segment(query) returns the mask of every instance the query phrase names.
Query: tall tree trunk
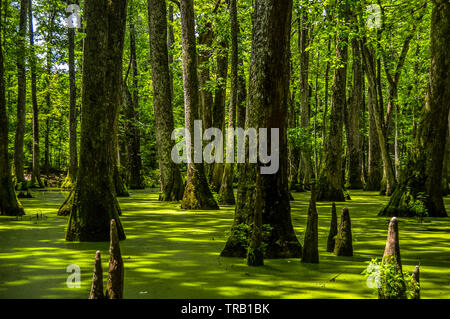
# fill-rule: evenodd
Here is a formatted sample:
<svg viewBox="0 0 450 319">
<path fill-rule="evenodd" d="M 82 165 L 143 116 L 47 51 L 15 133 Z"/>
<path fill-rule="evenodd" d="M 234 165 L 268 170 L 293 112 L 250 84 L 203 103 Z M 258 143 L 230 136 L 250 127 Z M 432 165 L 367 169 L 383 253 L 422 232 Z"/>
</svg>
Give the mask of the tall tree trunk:
<svg viewBox="0 0 450 319">
<path fill-rule="evenodd" d="M 375 60 L 375 54 L 374 50 L 368 47 L 367 42 L 362 45 L 363 55 L 367 77 L 372 98 L 378 95 L 377 103 L 369 103 L 368 105 L 374 117 L 374 121 L 376 128 L 381 156 L 383 163 L 383 169 L 382 192 L 389 196 L 391 195 L 396 186 L 396 180 L 392 161 L 389 152 L 387 140 L 387 126 L 384 119 L 383 102 L 381 91 L 380 77 L 380 70 L 381 66 L 380 62 Z"/>
<path fill-rule="evenodd" d="M 30 49 L 31 49 L 30 56 L 31 81 L 31 85 L 33 116 L 32 123 L 33 121 L 33 145 L 32 154 L 33 152 L 32 168 L 31 183 L 32 187 L 37 187 L 41 188 L 44 186 L 40 177 L 40 158 L 39 135 L 39 115 L 37 99 L 36 74 L 36 60 L 34 44 L 33 18 L 32 7 L 32 1 L 30 0 L 29 3 L 29 27 Z"/>
<path fill-rule="evenodd" d="M 244 70 L 243 59 L 239 57 L 238 76 L 238 94 L 237 98 L 238 100 L 237 104 L 236 119 L 236 126 L 239 128 L 245 128 L 246 114 L 247 92 L 246 79 Z"/>
<path fill-rule="evenodd" d="M 381 153 L 379 147 L 379 143 L 373 111 L 374 107 L 375 108 L 374 104 L 379 103 L 377 102 L 376 91 L 372 88 L 370 88 L 370 83 L 369 81 L 368 96 L 368 105 L 369 127 L 368 140 L 369 144 L 368 149 L 368 177 L 364 189 L 367 191 L 379 191 L 381 187 L 382 173 Z"/>
<path fill-rule="evenodd" d="M 17 121 L 14 150 L 14 156 L 15 174 L 20 188 L 26 189 L 24 174 L 24 149 L 23 151 L 24 143 L 25 120 L 26 106 L 26 76 L 25 65 L 26 45 L 25 41 L 27 21 L 27 11 L 29 0 L 21 0 L 20 3 L 19 32 L 17 62 L 18 81 L 17 104 Z"/>
<path fill-rule="evenodd" d="M 174 56 L 172 51 L 175 41 L 173 24 L 174 22 L 174 14 L 173 5 L 169 3 L 168 18 L 169 22 L 168 27 L 168 44 L 169 74 L 170 90 L 172 99 L 173 101 L 174 93 L 174 89 L 173 84 L 174 86 L 172 66 L 174 58 L 172 57 Z"/>
<path fill-rule="evenodd" d="M 69 212 L 70 216 L 66 234 L 66 241 L 107 241 L 110 237 L 110 220 L 115 218 L 119 239 L 125 239 L 125 234 L 119 218 L 120 208 L 115 195 L 115 188 L 113 182 L 114 167 L 113 157 L 115 137 L 116 131 L 115 126 L 121 100 L 122 70 L 122 59 L 126 20 L 127 2 L 120 0 L 86 0 L 85 5 L 85 17 L 87 22 L 83 61 L 81 142 L 80 149 L 80 162 L 76 184 L 66 201 L 60 209 L 60 213 Z"/>
<path fill-rule="evenodd" d="M 198 66 L 199 70 L 198 72 L 199 76 L 200 100 L 199 108 L 200 116 L 204 128 L 208 128 L 213 127 L 212 118 L 213 96 L 208 88 L 208 84 L 211 80 L 210 75 L 210 61 L 212 54 L 211 46 L 212 46 L 214 35 L 211 22 L 207 21 L 205 25 L 201 30 L 198 39 L 200 45 L 198 57 Z M 213 173 L 214 163 L 211 164 L 205 163 L 204 168 L 207 179 L 209 181 Z"/>
<path fill-rule="evenodd" d="M 237 0 L 230 0 L 231 31 L 231 85 L 228 120 L 228 129 L 234 129 L 236 121 L 236 112 L 238 100 L 238 41 L 239 27 L 237 15 Z M 234 173 L 234 168 L 232 163 L 226 163 L 224 169 L 220 190 L 220 203 L 226 205 L 235 205 L 235 200 L 233 187 Z M 227 148 L 226 150 L 227 154 L 232 152 L 234 154 L 235 136 L 227 134 Z"/>
<path fill-rule="evenodd" d="M 158 153 L 160 172 L 161 191 L 159 199 L 163 201 L 177 201 L 182 199 L 183 193 L 183 184 L 180 172 L 178 166 L 171 160 L 171 151 L 174 145 L 171 135 L 174 128 L 172 108 L 172 98 L 170 84 L 170 75 L 169 70 L 167 45 L 166 47 L 167 37 L 166 4 L 164 0 L 148 0 L 149 18 L 150 42 L 150 51 L 152 71 L 155 116 L 156 122 L 156 134 Z"/>
<path fill-rule="evenodd" d="M 18 200 L 15 193 L 11 174 L 11 170 L 8 152 L 8 117 L 6 111 L 5 80 L 4 75 L 3 52 L 2 44 L 4 40 L 0 38 L 0 215 L 15 216 L 20 216 L 25 214 L 21 204 Z M 3 35 L 2 22 L 2 0 L 0 0 L 0 35 Z"/>
<path fill-rule="evenodd" d="M 139 109 L 138 74 L 135 34 L 135 26 L 133 22 L 133 7 L 131 4 L 130 17 L 130 48 L 132 68 L 133 96 L 133 112 L 129 114 L 134 116 L 130 119 L 131 121 L 132 129 L 129 133 L 129 167 L 130 171 L 129 186 L 130 189 L 143 189 L 144 187 L 142 173 L 142 162 L 140 148 L 141 143 L 140 140 L 140 133 L 139 128 L 136 124 L 139 120 Z"/>
<path fill-rule="evenodd" d="M 219 45 L 219 49 L 217 55 L 217 79 L 219 82 L 218 87 L 216 88 L 212 113 L 212 123 L 214 128 L 219 128 L 223 133 L 225 126 L 225 116 L 226 94 L 227 83 L 228 63 L 228 44 L 222 41 Z M 224 168 L 224 164 L 216 162 L 213 165 L 212 175 L 210 181 L 211 186 L 214 191 L 219 192 L 221 185 Z"/>
<path fill-rule="evenodd" d="M 308 17 L 308 12 L 309 8 L 303 5 L 301 16 L 299 20 L 299 35 L 298 39 L 299 43 L 300 59 L 300 81 L 299 85 L 301 98 L 300 96 L 300 128 L 305 129 L 305 134 L 310 135 L 310 96 L 309 73 L 309 64 L 310 56 L 309 49 L 311 38 Z M 309 143 L 304 143 L 304 147 L 301 148 L 300 153 L 301 160 L 300 168 L 303 177 L 302 184 L 308 188 L 313 174 L 313 171 L 311 159 L 311 149 Z"/>
<path fill-rule="evenodd" d="M 430 217 L 446 217 L 447 215 L 442 196 L 442 171 L 445 148 L 445 143 L 448 127 L 448 118 L 450 106 L 450 55 L 447 45 L 450 41 L 450 2 L 446 0 L 435 0 L 431 20 L 431 64 L 428 89 L 426 101 L 418 128 L 414 146 L 410 153 L 406 168 L 402 173 L 399 184 L 386 207 L 382 209 L 379 215 L 386 216 L 410 216 L 418 213 L 417 207 L 423 206 Z"/>
<path fill-rule="evenodd" d="M 347 146 L 348 166 L 348 173 L 347 188 L 352 189 L 359 189 L 363 188 L 361 175 L 362 171 L 361 167 L 360 128 L 360 118 L 363 99 L 363 80 L 361 55 L 359 42 L 356 38 L 351 40 L 353 59 L 352 69 L 353 75 L 353 85 L 350 95 L 348 107 L 346 110 L 346 119 L 345 123 L 346 129 Z"/>
<path fill-rule="evenodd" d="M 302 249 L 297 239 L 292 225 L 287 174 L 287 117 L 290 79 L 289 60 L 292 1 L 264 0 L 256 0 L 253 21 L 253 35 L 246 128 L 269 128 L 279 128 L 280 137 L 279 146 L 279 169 L 276 173 L 263 175 L 259 173 L 260 165 L 246 162 L 241 170 L 241 174 L 238 187 L 237 202 L 231 234 L 221 255 L 245 257 L 247 243 L 242 241 L 239 236 L 244 226 L 252 224 L 254 216 L 255 203 L 253 199 L 256 188 L 255 181 L 260 177 L 262 208 L 262 224 L 269 224 L 271 228 L 270 234 L 265 240 L 266 247 L 265 254 L 266 258 L 284 258 L 301 257 Z"/>
<path fill-rule="evenodd" d="M 70 95 L 69 118 L 69 163 L 68 172 L 62 188 L 71 189 L 76 180 L 78 165 L 77 136 L 77 117 L 76 94 L 75 61 L 75 28 L 68 28 L 68 42 L 69 64 L 69 83 Z M 78 1 L 68 0 L 67 4 L 78 4 Z"/>
<path fill-rule="evenodd" d="M 213 126 L 212 119 L 212 114 L 213 98 L 212 93 L 208 90 L 207 85 L 210 80 L 210 70 L 211 48 L 213 41 L 213 36 L 214 38 L 211 22 L 207 22 L 203 30 L 199 35 L 198 41 L 200 45 L 198 59 L 199 76 L 200 96 L 200 112 L 204 127 L 208 128 Z"/>
<path fill-rule="evenodd" d="M 322 164 L 318 186 L 317 201 L 345 201 L 343 190 L 342 165 L 343 147 L 343 133 L 344 111 L 346 107 L 347 75 L 348 45 L 348 35 L 339 33 L 336 37 L 336 55 L 337 59 L 342 66 L 335 69 L 334 74 L 330 115 L 330 124 L 329 133 L 324 150 L 324 161 Z M 338 5 L 338 16 L 341 20 L 343 17 L 348 22 L 349 10 L 347 0 L 341 0 Z"/>
<path fill-rule="evenodd" d="M 199 86 L 197 74 L 197 62 L 196 45 L 195 30 L 194 9 L 193 0 L 180 0 L 182 32 L 183 68 L 184 100 L 185 98 L 185 123 L 186 133 L 191 135 L 186 142 L 186 146 L 188 161 L 187 181 L 181 205 L 181 209 L 219 209 L 217 204 L 209 188 L 204 171 L 204 167 L 203 163 L 195 163 L 194 158 L 194 121 L 199 119 Z"/>
</svg>

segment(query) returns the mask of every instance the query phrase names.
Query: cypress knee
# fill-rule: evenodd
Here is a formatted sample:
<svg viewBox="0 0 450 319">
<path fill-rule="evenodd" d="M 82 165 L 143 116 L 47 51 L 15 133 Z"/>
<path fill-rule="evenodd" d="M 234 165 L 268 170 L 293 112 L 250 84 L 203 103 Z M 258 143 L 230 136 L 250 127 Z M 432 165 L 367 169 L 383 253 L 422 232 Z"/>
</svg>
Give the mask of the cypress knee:
<svg viewBox="0 0 450 319">
<path fill-rule="evenodd" d="M 404 281 L 400 254 L 399 239 L 398 221 L 397 217 L 393 217 L 389 224 L 387 240 L 382 262 L 384 267 L 393 266 L 393 270 L 394 274 L 389 274 L 389 278 L 381 278 L 381 287 L 378 291 L 378 295 L 379 299 L 406 299 L 406 285 Z M 396 280 L 400 286 L 397 285 L 393 286 L 390 282 L 393 275 L 400 275 L 400 277 Z"/>
<path fill-rule="evenodd" d="M 334 253 L 337 256 L 353 256 L 352 238 L 351 227 L 351 222 L 348 208 L 343 208 L 341 215 L 341 219 L 335 244 Z"/>
<path fill-rule="evenodd" d="M 338 231 L 337 219 L 336 206 L 334 202 L 332 205 L 332 212 L 330 228 L 327 244 L 327 252 L 333 252 L 335 247 L 336 235 L 337 237 Z"/>
<path fill-rule="evenodd" d="M 383 257 L 383 263 L 395 263 L 396 267 L 399 271 L 402 271 L 402 267 L 400 254 L 399 239 L 398 221 L 397 217 L 393 217 L 389 223 L 388 234 L 387 240 Z"/>
<path fill-rule="evenodd" d="M 89 299 L 102 299 L 104 298 L 103 289 L 103 274 L 101 260 L 101 256 L 100 251 L 97 251 L 96 254 L 95 259 L 95 263 L 93 276 L 91 289 Z"/>
<path fill-rule="evenodd" d="M 114 219 L 111 220 L 110 239 L 110 247 L 109 254 L 110 252 L 109 269 L 108 278 L 106 288 L 106 299 L 123 299 L 124 273 L 124 267 L 119 244 L 119 238 L 116 223 Z"/>
<path fill-rule="evenodd" d="M 412 274 L 412 279 L 411 279 L 413 286 L 413 295 L 412 299 L 420 299 L 420 267 L 417 265 L 414 270 Z"/>
<path fill-rule="evenodd" d="M 313 191 L 312 197 L 310 201 L 309 207 L 308 214 L 307 228 L 306 229 L 304 243 L 302 257 L 302 263 L 319 263 L 318 240 L 318 216 L 316 208 L 315 196 Z"/>
</svg>

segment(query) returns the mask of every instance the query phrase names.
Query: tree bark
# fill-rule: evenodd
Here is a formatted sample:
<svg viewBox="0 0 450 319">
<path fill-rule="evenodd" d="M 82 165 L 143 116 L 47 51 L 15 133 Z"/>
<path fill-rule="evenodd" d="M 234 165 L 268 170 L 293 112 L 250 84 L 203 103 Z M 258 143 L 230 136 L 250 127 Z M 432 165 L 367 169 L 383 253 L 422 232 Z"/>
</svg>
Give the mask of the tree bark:
<svg viewBox="0 0 450 319">
<path fill-rule="evenodd" d="M 150 42 L 150 51 L 152 71 L 152 77 L 156 126 L 156 134 L 160 172 L 160 183 L 161 191 L 159 199 L 163 201 L 177 201 L 182 199 L 183 193 L 183 184 L 180 172 L 178 166 L 171 160 L 171 151 L 174 145 L 171 136 L 174 126 L 173 122 L 172 99 L 170 84 L 170 75 L 168 61 L 168 53 L 166 44 L 167 38 L 166 5 L 164 0 L 148 0 L 149 18 Z"/>
<path fill-rule="evenodd" d="M 237 0 L 230 0 L 231 31 L 231 85 L 228 120 L 228 129 L 234 129 L 236 121 L 236 112 L 238 100 L 238 41 L 239 27 L 237 15 Z M 224 169 L 219 195 L 220 203 L 226 205 L 235 205 L 235 201 L 233 185 L 234 175 L 234 167 L 232 163 L 226 163 Z M 228 142 L 226 152 L 234 152 L 234 135 L 227 136 Z M 232 146 L 233 149 L 228 149 L 228 145 Z"/>
<path fill-rule="evenodd" d="M 310 45 L 311 38 L 310 33 L 310 28 L 308 24 L 308 8 L 304 6 L 302 10 L 301 18 L 299 20 L 299 39 L 298 37 L 300 56 L 300 81 L 299 85 L 300 91 L 300 128 L 302 128 L 309 137 L 310 134 L 310 116 L 311 112 L 310 105 L 309 65 L 310 56 L 308 48 Z M 309 185 L 311 182 L 313 171 L 311 159 L 311 149 L 307 142 L 303 144 L 306 145 L 300 149 L 300 169 L 302 173 L 303 180 L 301 181 L 305 188 L 309 189 Z"/>
<path fill-rule="evenodd" d="M 347 188 L 352 189 L 359 189 L 363 188 L 361 175 L 362 171 L 361 158 L 360 137 L 360 119 L 363 100 L 363 80 L 361 54 L 359 42 L 356 38 L 351 40 L 353 59 L 352 69 L 353 75 L 353 84 L 346 114 L 346 132 L 347 144 L 348 166 Z"/>
<path fill-rule="evenodd" d="M 31 49 L 30 56 L 31 81 L 31 85 L 33 116 L 32 120 L 33 134 L 33 145 L 32 152 L 33 154 L 32 165 L 31 186 L 34 187 L 43 188 L 44 186 L 40 177 L 40 158 L 39 135 L 39 115 L 37 98 L 36 75 L 36 60 L 34 44 L 33 18 L 32 7 L 32 1 L 30 0 L 28 9 L 29 13 L 29 27 L 30 49 Z"/>
<path fill-rule="evenodd" d="M 289 63 L 290 37 L 290 26 L 292 10 L 292 1 L 256 0 L 253 21 L 253 34 L 246 128 L 269 128 L 279 128 L 280 137 L 279 146 L 279 170 L 274 174 L 261 175 L 262 213 L 263 225 L 268 223 L 272 229 L 266 241 L 265 258 L 284 258 L 301 257 L 301 246 L 297 239 L 292 225 L 287 174 L 287 118 L 290 77 Z M 237 234 L 244 224 L 251 225 L 253 221 L 255 205 L 254 200 L 256 175 L 260 174 L 258 164 L 246 163 L 242 166 L 238 189 L 236 210 L 230 236 L 221 255 L 225 256 L 246 257 L 246 243 L 239 240 Z"/>
<path fill-rule="evenodd" d="M 68 172 L 62 188 L 71 189 L 76 180 L 78 165 L 77 136 L 77 121 L 76 90 L 75 65 L 75 28 L 68 28 L 68 43 L 69 65 L 69 84 L 70 94 L 69 117 L 69 163 Z M 78 4 L 78 1 L 68 0 L 67 4 Z"/>
<path fill-rule="evenodd" d="M 450 76 L 448 72 L 450 68 L 450 53 L 446 45 L 450 40 L 450 4 L 448 0 L 435 0 L 433 8 L 431 22 L 431 64 L 428 89 L 426 101 L 418 128 L 414 146 L 410 152 L 408 161 L 405 169 L 402 173 L 399 184 L 386 207 L 382 209 L 379 215 L 386 216 L 409 216 L 417 214 L 417 204 L 424 206 L 428 215 L 432 217 L 448 217 L 442 197 L 442 171 L 445 148 L 445 143 L 448 127 L 448 120 L 450 104 Z"/>
<path fill-rule="evenodd" d="M 199 106 L 199 86 L 197 74 L 197 61 L 195 32 L 194 9 L 193 0 L 182 0 L 180 3 L 181 14 L 182 34 L 183 68 L 184 100 L 185 98 L 185 124 L 186 132 L 189 132 L 191 138 L 186 141 L 186 145 L 188 160 L 187 180 L 181 205 L 181 209 L 219 209 L 217 204 L 209 188 L 204 171 L 204 167 L 203 163 L 194 163 L 194 121 L 199 118 L 199 114 L 198 110 Z"/>
<path fill-rule="evenodd" d="M 25 64 L 26 46 L 25 42 L 27 21 L 27 11 L 29 0 L 21 0 L 20 3 L 19 29 L 17 63 L 18 80 L 17 103 L 17 121 L 14 151 L 14 160 L 15 174 L 20 188 L 27 189 L 27 185 L 20 185 L 25 184 L 24 171 L 24 149 L 23 151 L 24 143 L 25 120 L 26 106 L 26 77 Z"/>
<path fill-rule="evenodd" d="M 219 49 L 217 55 L 217 79 L 219 82 L 218 87 L 216 88 L 212 113 L 212 123 L 214 128 L 219 128 L 223 133 L 225 126 L 225 116 L 226 94 L 227 83 L 228 65 L 228 43 L 222 41 L 219 45 Z M 219 192 L 221 185 L 224 169 L 224 163 L 215 162 L 213 165 L 212 175 L 210 181 L 210 185 L 214 191 Z"/>
<path fill-rule="evenodd" d="M 128 119 L 132 128 L 129 132 L 128 140 L 129 146 L 128 148 L 129 152 L 129 168 L 130 172 L 129 185 L 129 189 L 143 189 L 144 187 L 142 173 L 142 162 L 140 149 L 141 147 L 139 126 L 138 128 L 137 123 L 139 120 L 139 109 L 138 74 L 135 34 L 135 26 L 133 22 L 133 7 L 131 4 L 130 17 L 130 47 L 132 71 L 133 92 L 132 105 L 132 110 L 128 114 L 133 117 Z"/>
<path fill-rule="evenodd" d="M 322 166 L 318 184 L 318 190 L 317 201 L 333 201 L 338 202 L 345 201 L 343 190 L 342 165 L 343 145 L 343 133 L 344 111 L 346 107 L 347 75 L 348 45 L 348 36 L 345 34 L 338 34 L 336 38 L 336 55 L 337 59 L 342 66 L 335 69 L 334 74 L 330 115 L 330 123 L 329 134 L 324 149 L 324 162 Z M 338 13 L 338 17 L 343 18 L 348 22 L 349 10 L 347 0 L 339 2 Z"/>
<path fill-rule="evenodd" d="M 121 102 L 122 70 L 122 59 L 126 20 L 127 1 L 111 0 L 90 0 L 85 2 L 85 16 L 87 23 L 83 62 L 82 110 L 80 160 L 76 185 L 63 205 L 60 209 L 59 214 L 70 213 L 66 236 L 66 241 L 106 241 L 110 239 L 110 220 L 115 218 L 119 240 L 125 239 L 125 234 L 119 218 L 120 208 L 115 195 L 115 187 L 113 182 L 115 166 L 113 159 L 117 154 L 113 145 L 116 141 L 116 123 L 119 106 Z"/>
<path fill-rule="evenodd" d="M 11 173 L 11 168 L 8 153 L 8 117 L 6 111 L 5 81 L 4 74 L 2 39 L 0 39 L 0 215 L 13 216 L 20 216 L 25 214 L 21 204 L 18 200 L 15 193 Z M 2 0 L 0 0 L 0 35 L 2 35 L 2 4 Z"/>
</svg>

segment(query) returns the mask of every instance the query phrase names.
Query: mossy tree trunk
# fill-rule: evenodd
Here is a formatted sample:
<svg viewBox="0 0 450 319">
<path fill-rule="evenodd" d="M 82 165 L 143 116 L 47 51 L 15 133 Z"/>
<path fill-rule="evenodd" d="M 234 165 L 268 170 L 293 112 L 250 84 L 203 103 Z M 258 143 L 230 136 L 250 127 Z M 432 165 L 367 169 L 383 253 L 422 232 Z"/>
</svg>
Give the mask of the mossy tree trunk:
<svg viewBox="0 0 450 319">
<path fill-rule="evenodd" d="M 24 143 L 25 123 L 26 101 L 26 72 L 25 67 L 26 45 L 25 39 L 26 35 L 27 17 L 27 11 L 29 3 L 29 0 L 21 0 L 20 4 L 19 25 L 17 59 L 17 76 L 18 80 L 17 103 L 17 120 L 14 149 L 14 163 L 15 173 L 20 190 L 25 190 L 26 188 L 24 174 L 24 149 L 23 151 Z"/>
<path fill-rule="evenodd" d="M 363 188 L 362 178 L 361 151 L 360 142 L 361 138 L 360 131 L 360 120 L 363 101 L 363 83 L 364 79 L 363 74 L 361 53 L 359 41 L 356 39 L 352 39 L 351 42 L 353 58 L 352 68 L 353 76 L 353 84 L 349 101 L 345 114 L 345 121 L 347 145 L 348 169 L 347 188 L 352 189 L 359 189 Z"/>
<path fill-rule="evenodd" d="M 131 129 L 128 133 L 128 148 L 129 154 L 128 159 L 129 173 L 129 182 L 128 184 L 130 189 L 143 189 L 144 187 L 142 172 L 141 144 L 140 139 L 140 131 L 137 125 L 139 121 L 139 103 L 138 80 L 138 72 L 136 48 L 136 34 L 134 20 L 133 1 L 130 1 L 130 9 L 129 18 L 130 22 L 129 26 L 130 32 L 130 47 L 132 71 L 132 85 L 133 91 L 132 106 L 127 113 L 130 117 L 128 117 L 129 124 Z"/>
<path fill-rule="evenodd" d="M 122 67 L 122 59 L 127 7 L 126 1 L 112 0 L 90 0 L 85 3 L 85 16 L 87 23 L 83 62 L 83 98 L 81 131 L 80 162 L 76 184 L 65 203 L 60 209 L 60 213 L 69 212 L 70 216 L 66 234 L 66 241 L 106 241 L 110 239 L 110 220 L 115 218 L 119 240 L 125 239 L 124 231 L 119 218 L 120 210 L 115 194 L 115 187 L 113 182 L 115 166 L 114 157 L 118 155 L 113 145 L 116 141 L 116 124 L 119 105 L 121 104 Z"/>
<path fill-rule="evenodd" d="M 344 112 L 347 103 L 346 98 L 347 82 L 348 38 L 346 32 L 342 32 L 336 36 L 336 58 L 342 66 L 334 70 L 330 116 L 330 124 L 328 136 L 324 149 L 324 157 L 319 179 L 318 184 L 318 188 L 317 201 L 331 201 L 340 202 L 345 201 L 343 190 L 342 163 L 343 149 L 343 134 Z M 337 5 L 337 18 L 348 21 L 349 15 L 349 5 L 347 0 L 340 0 Z"/>
<path fill-rule="evenodd" d="M 77 123 L 76 89 L 75 66 L 75 28 L 68 28 L 68 41 L 69 83 L 70 94 L 69 117 L 69 164 L 67 176 L 61 188 L 69 189 L 72 188 L 76 180 L 78 165 L 77 135 Z M 68 4 L 78 3 L 78 1 L 68 0 Z"/>
<path fill-rule="evenodd" d="M 160 172 L 161 191 L 159 199 L 163 201 L 177 201 L 182 199 L 183 193 L 183 183 L 178 166 L 172 160 L 171 155 L 171 151 L 174 145 L 171 136 L 174 126 L 173 122 L 172 99 L 170 84 L 170 77 L 168 61 L 167 38 L 166 4 L 164 0 L 148 0 L 149 18 L 150 42 L 150 51 L 152 71 L 152 78 L 154 97 L 154 105 L 156 125 L 156 134 L 158 153 Z"/>
<path fill-rule="evenodd" d="M 309 48 L 311 40 L 310 29 L 310 25 L 308 19 L 308 12 L 309 8 L 303 5 L 301 15 L 299 19 L 299 34 L 298 38 L 300 55 L 300 80 L 299 84 L 300 92 L 300 128 L 305 129 L 305 134 L 309 135 L 311 127 L 310 122 L 311 109 L 310 102 L 311 98 L 309 80 L 309 63 L 310 57 Z M 300 159 L 301 157 L 300 166 L 301 174 L 303 178 L 301 182 L 308 189 L 312 179 L 313 171 L 311 156 L 312 152 L 308 142 L 304 144 L 300 151 Z"/>
<path fill-rule="evenodd" d="M 217 54 L 217 77 L 218 85 L 215 92 L 212 114 L 212 127 L 218 128 L 224 133 L 225 123 L 225 112 L 228 66 L 228 43 L 222 40 L 219 44 L 219 48 Z M 214 162 L 210 182 L 211 187 L 214 191 L 219 192 L 221 186 L 225 163 Z"/>
<path fill-rule="evenodd" d="M 377 97 L 373 95 L 373 90 L 369 88 L 368 93 L 368 107 L 369 125 L 368 140 L 369 144 L 368 151 L 368 177 L 365 185 L 364 190 L 369 191 L 379 191 L 381 188 L 382 170 L 381 155 L 376 127 L 373 111 L 374 106 L 370 104 L 377 103 Z"/>
<path fill-rule="evenodd" d="M 292 1 L 257 0 L 255 4 L 249 88 L 249 96 L 247 110 L 246 128 L 269 128 L 279 128 L 280 137 L 279 146 L 279 169 L 275 174 L 267 175 L 261 175 L 262 221 L 264 225 L 268 224 L 271 228 L 270 235 L 265 238 L 265 258 L 284 258 L 301 257 L 301 246 L 296 236 L 292 225 L 287 174 L 287 119 L 290 69 L 289 71 L 290 26 L 292 10 Z M 246 248 L 247 242 L 240 241 L 237 235 L 243 224 L 249 225 L 253 224 L 255 204 L 254 200 L 256 174 L 260 174 L 258 164 L 247 163 L 241 165 L 234 221 L 230 236 L 221 254 L 223 256 L 245 257 L 247 252 Z"/>
<path fill-rule="evenodd" d="M 230 3 L 231 31 L 231 85 L 228 120 L 228 129 L 234 129 L 236 121 L 236 112 L 238 100 L 238 45 L 239 25 L 237 15 L 237 9 L 236 0 L 231 0 Z M 234 205 L 235 201 L 233 185 L 234 175 L 234 165 L 231 163 L 225 163 L 223 175 L 219 193 L 220 203 L 227 205 Z M 227 147 L 226 152 L 229 153 L 234 152 L 234 135 L 227 136 Z M 227 149 L 230 145 L 233 149 Z"/>
<path fill-rule="evenodd" d="M 384 216 L 411 216 L 416 214 L 420 211 L 426 211 L 430 217 L 448 217 L 442 197 L 442 171 L 445 148 L 445 143 L 448 127 L 448 120 L 450 105 L 450 76 L 448 71 L 450 67 L 450 53 L 447 46 L 450 41 L 450 1 L 436 0 L 433 7 L 431 25 L 431 57 L 432 61 L 430 70 L 429 83 L 426 101 L 418 128 L 414 146 L 410 152 L 407 164 L 401 175 L 399 184 L 386 207 L 382 209 L 379 215 Z"/>
<path fill-rule="evenodd" d="M 209 188 L 204 171 L 204 167 L 203 163 L 194 163 L 194 121 L 199 118 L 199 86 L 197 74 L 197 62 L 196 45 L 195 30 L 194 9 L 193 0 L 182 0 L 180 3 L 181 13 L 182 35 L 183 67 L 183 78 L 185 106 L 185 125 L 186 131 L 190 133 L 191 138 L 187 141 L 186 146 L 188 161 L 187 181 L 182 200 L 181 209 L 219 209 L 217 204 Z"/>
<path fill-rule="evenodd" d="M 380 64 L 375 57 L 375 50 L 366 43 L 361 44 L 364 62 L 364 68 L 367 76 L 372 103 L 368 104 L 370 114 L 373 114 L 374 123 L 375 125 L 378 138 L 378 143 L 383 163 L 383 179 L 381 185 L 381 191 L 389 196 L 392 194 L 396 187 L 397 182 L 395 176 L 393 163 L 389 153 L 387 135 L 387 129 L 389 121 L 385 121 L 384 118 L 383 104 L 380 85 Z"/>
<path fill-rule="evenodd" d="M 3 41 L 0 37 L 0 215 L 15 216 L 19 216 L 24 215 L 24 211 L 16 196 L 11 175 L 11 168 L 8 153 L 8 118 L 6 110 L 5 83 L 3 57 L 3 51 L 2 47 Z M 0 0 L 0 35 L 3 35 L 2 22 L 2 0 Z"/>
</svg>

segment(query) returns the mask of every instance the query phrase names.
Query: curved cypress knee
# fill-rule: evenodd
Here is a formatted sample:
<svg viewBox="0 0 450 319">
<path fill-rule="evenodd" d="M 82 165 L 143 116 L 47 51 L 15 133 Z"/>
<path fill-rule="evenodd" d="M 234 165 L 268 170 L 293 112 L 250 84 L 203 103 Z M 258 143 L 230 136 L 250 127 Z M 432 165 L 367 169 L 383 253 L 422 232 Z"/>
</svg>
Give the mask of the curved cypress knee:
<svg viewBox="0 0 450 319">
<path fill-rule="evenodd" d="M 333 203 L 332 206 L 332 210 L 331 221 L 328 239 L 327 244 L 327 252 L 333 252 L 335 247 L 336 235 L 337 237 L 338 231 L 337 216 L 335 203 Z"/>
<path fill-rule="evenodd" d="M 335 244 L 334 253 L 337 256 L 353 256 L 352 238 L 351 227 L 351 222 L 348 208 L 343 208 L 341 215 L 341 219 Z"/>
<path fill-rule="evenodd" d="M 100 251 L 96 251 L 94 270 L 91 289 L 89 299 L 102 299 L 104 298 L 103 289 L 103 274 L 101 260 L 101 256 Z"/>
<path fill-rule="evenodd" d="M 111 221 L 110 238 L 110 247 L 109 254 L 110 252 L 109 269 L 108 278 L 106 288 L 106 299 L 123 299 L 124 273 L 124 267 L 119 244 L 119 239 L 115 220 L 113 218 Z"/>
<path fill-rule="evenodd" d="M 413 285 L 413 295 L 412 299 L 420 299 L 420 267 L 417 265 L 414 270 L 412 274 L 412 280 L 411 278 Z"/>
</svg>

